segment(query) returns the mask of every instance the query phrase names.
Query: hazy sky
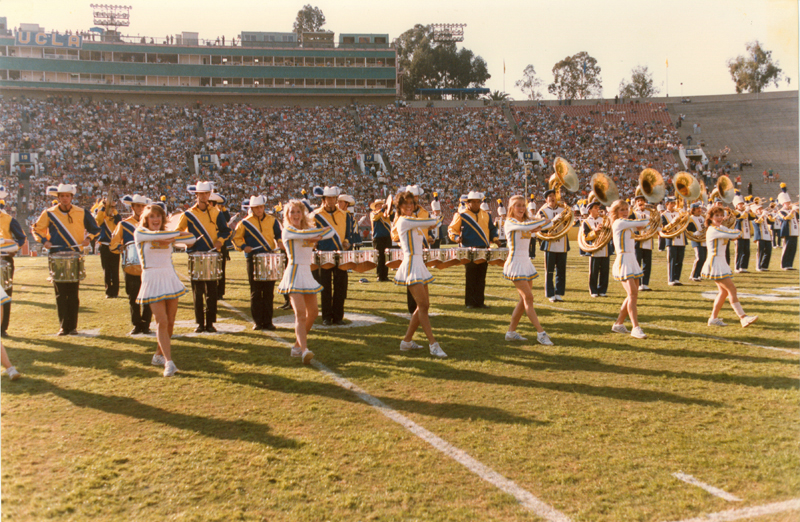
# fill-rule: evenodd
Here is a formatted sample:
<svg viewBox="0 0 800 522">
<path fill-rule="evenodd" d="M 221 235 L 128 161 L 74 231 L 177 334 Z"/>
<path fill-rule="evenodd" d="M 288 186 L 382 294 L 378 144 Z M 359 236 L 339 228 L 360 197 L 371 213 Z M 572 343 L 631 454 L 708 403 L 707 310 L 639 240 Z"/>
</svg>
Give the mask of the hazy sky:
<svg viewBox="0 0 800 522">
<path fill-rule="evenodd" d="M 545 85 L 552 82 L 552 66 L 565 57 L 584 51 L 597 59 L 602 71 L 604 97 L 614 97 L 620 82 L 637 65 L 648 65 L 661 95 L 682 96 L 735 93 L 726 62 L 745 51 L 746 42 L 758 39 L 773 55 L 791 82 L 782 81 L 778 90 L 798 89 L 798 0 L 681 0 L 659 1 L 607 0 L 600 2 L 569 0 L 492 0 L 488 1 L 414 0 L 300 0 L 292 3 L 284 0 L 134 0 L 124 4 L 131 5 L 131 24 L 126 34 L 160 37 L 185 31 L 200 33 L 200 38 L 237 37 L 241 31 L 290 31 L 298 10 L 306 3 L 319 7 L 328 19 L 324 28 L 339 33 L 388 33 L 391 40 L 418 23 L 466 23 L 464 46 L 486 59 L 491 77 L 486 86 L 493 90 L 504 90 L 517 100 L 524 97 L 514 86 L 526 65 L 532 63 Z M 37 23 L 47 30 L 86 29 L 93 26 L 90 0 L 0 0 L 0 16 L 6 16 L 12 29 L 22 23 Z"/>
</svg>

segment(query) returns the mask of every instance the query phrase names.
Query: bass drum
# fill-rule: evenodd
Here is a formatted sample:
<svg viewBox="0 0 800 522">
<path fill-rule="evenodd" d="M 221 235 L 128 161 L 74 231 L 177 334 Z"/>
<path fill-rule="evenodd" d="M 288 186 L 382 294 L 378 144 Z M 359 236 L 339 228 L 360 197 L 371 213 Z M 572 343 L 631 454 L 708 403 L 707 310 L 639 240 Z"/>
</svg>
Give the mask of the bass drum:
<svg viewBox="0 0 800 522">
<path fill-rule="evenodd" d="M 141 276 L 142 272 L 142 269 L 138 251 L 134 242 L 129 242 L 123 247 L 121 254 L 121 263 L 124 272 L 130 275 L 137 276 Z"/>
<path fill-rule="evenodd" d="M 50 276 L 53 282 L 64 283 L 69 283 L 78 282 L 85 279 L 86 275 L 83 255 L 77 252 L 58 252 L 49 255 L 48 261 Z"/>
</svg>

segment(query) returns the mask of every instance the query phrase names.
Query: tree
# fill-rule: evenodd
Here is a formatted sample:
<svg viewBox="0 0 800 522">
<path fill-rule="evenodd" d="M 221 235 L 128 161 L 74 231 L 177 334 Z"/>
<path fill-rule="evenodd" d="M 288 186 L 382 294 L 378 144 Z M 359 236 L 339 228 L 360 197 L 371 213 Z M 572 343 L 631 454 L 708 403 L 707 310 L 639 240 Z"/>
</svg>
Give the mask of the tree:
<svg viewBox="0 0 800 522">
<path fill-rule="evenodd" d="M 533 65 L 529 64 L 525 68 L 523 72 L 523 78 L 515 83 L 515 86 L 519 89 L 531 100 L 538 100 L 543 98 L 542 93 L 540 90 L 543 84 L 542 80 L 537 77 L 535 69 Z"/>
<path fill-rule="evenodd" d="M 597 60 L 584 52 L 580 52 L 572 56 L 568 56 L 553 66 L 554 82 L 548 86 L 548 92 L 563 100 L 586 99 L 595 96 L 599 98 L 602 94 L 602 80 L 600 76 L 601 69 L 597 64 Z"/>
<path fill-rule="evenodd" d="M 417 88 L 458 88 L 481 87 L 490 77 L 486 62 L 467 48 L 457 49 L 455 43 L 434 43 L 431 27 L 418 24 L 401 34 L 396 43 L 398 65 L 403 76 L 403 94 L 406 99 L 413 99 Z"/>
<path fill-rule="evenodd" d="M 731 77 L 735 84 L 736 93 L 740 94 L 744 92 L 759 93 L 771 84 L 779 87 L 779 81 L 784 77 L 777 61 L 773 63 L 771 56 L 772 52 L 764 50 L 758 40 L 746 44 L 747 56 L 739 56 L 727 62 Z"/>
<path fill-rule="evenodd" d="M 293 27 L 294 32 L 299 36 L 304 32 L 320 32 L 323 25 L 326 23 L 326 19 L 322 11 L 317 7 L 313 7 L 309 4 L 306 4 L 297 14 Z"/>
<path fill-rule="evenodd" d="M 492 100 L 493 101 L 501 101 L 510 100 L 509 95 L 508 93 L 497 90 L 495 90 L 488 95 L 488 99 Z"/>
<path fill-rule="evenodd" d="M 619 87 L 619 95 L 624 98 L 648 98 L 656 95 L 660 92 L 653 84 L 652 73 L 650 73 L 647 66 L 638 65 L 631 70 L 631 81 L 627 84 L 625 79 L 621 80 Z"/>
</svg>

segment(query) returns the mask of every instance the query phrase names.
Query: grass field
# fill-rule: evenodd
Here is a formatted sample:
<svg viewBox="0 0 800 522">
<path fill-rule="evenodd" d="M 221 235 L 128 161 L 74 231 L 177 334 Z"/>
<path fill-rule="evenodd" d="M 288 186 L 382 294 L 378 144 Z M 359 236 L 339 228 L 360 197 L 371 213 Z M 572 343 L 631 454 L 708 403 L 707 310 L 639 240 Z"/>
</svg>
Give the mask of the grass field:
<svg viewBox="0 0 800 522">
<path fill-rule="evenodd" d="M 46 258 L 18 258 L 10 332 L 3 344 L 24 378 L 13 383 L 2 377 L 2 515 L 4 520 L 440 520 L 455 521 L 500 520 L 671 521 L 795 500 L 800 496 L 798 369 L 798 273 L 778 270 L 736 276 L 741 294 L 770 294 L 783 299 L 772 301 L 743 296 L 745 311 L 761 316 L 757 324 L 742 330 L 728 305 L 721 316 L 734 325 L 712 329 L 705 325 L 713 302 L 700 294 L 715 290 L 712 282 L 667 287 L 665 254 L 655 253 L 654 292 L 641 294 L 639 312 L 648 340 L 610 333 L 624 291 L 612 280 L 608 298 L 591 299 L 587 292 L 588 262 L 573 250 L 569 257 L 567 302 L 552 305 L 543 298 L 543 275 L 533 283 L 540 319 L 556 346 L 538 346 L 532 326 L 524 321 L 518 330 L 533 341 L 508 343 L 503 338 L 516 295 L 497 267 L 489 267 L 486 311 L 463 308 L 463 269 L 432 270 L 432 324 L 448 359 L 397 349 L 407 325 L 404 290 L 389 283 L 358 283 L 359 274 L 351 274 L 346 310 L 383 320 L 366 327 L 314 329 L 309 342 L 317 364 L 306 367 L 288 356 L 294 333 L 280 328 L 276 335 L 253 332 L 242 314 L 249 314 L 248 288 L 240 253 L 229 264 L 227 306 L 220 306 L 221 334 L 191 336 L 191 297 L 181 298 L 173 354 L 180 373 L 167 380 L 149 362 L 156 345 L 154 337 L 131 337 L 126 299 L 104 300 L 98 256 L 87 257 L 87 279 L 82 283 L 79 337 L 55 337 L 58 328 L 53 290 L 47 282 Z M 496 474 L 554 511 L 548 513 L 521 501 L 486 479 L 486 469 Z M 786 521 L 800 518 L 796 508 L 758 517 L 756 511 L 737 511 L 730 520 Z M 673 476 L 681 472 L 740 499 L 726 500 Z M 480 464 L 477 473 L 450 456 L 466 454 Z M 185 273 L 185 257 L 174 255 L 179 273 Z M 690 250 L 682 279 L 688 282 Z M 541 253 L 534 264 L 543 273 Z M 352 384 L 370 396 L 353 393 Z"/>
</svg>

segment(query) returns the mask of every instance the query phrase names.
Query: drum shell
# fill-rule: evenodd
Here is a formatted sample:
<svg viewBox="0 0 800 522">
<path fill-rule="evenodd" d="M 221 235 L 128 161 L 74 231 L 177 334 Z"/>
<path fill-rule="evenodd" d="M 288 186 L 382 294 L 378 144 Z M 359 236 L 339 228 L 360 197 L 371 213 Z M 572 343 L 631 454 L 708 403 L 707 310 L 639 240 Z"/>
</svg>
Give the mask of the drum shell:
<svg viewBox="0 0 800 522">
<path fill-rule="evenodd" d="M 339 251 L 339 260 L 338 267 L 342 270 L 350 270 L 355 269 L 358 263 L 357 258 L 358 251 L 352 250 L 348 251 Z"/>
<path fill-rule="evenodd" d="M 4 259 L 0 259 L 0 284 L 4 290 L 8 291 L 12 288 L 13 284 L 12 270 L 12 266 L 9 262 Z"/>
<path fill-rule="evenodd" d="M 76 252 L 57 252 L 49 255 L 48 261 L 50 276 L 53 282 L 62 283 L 71 283 L 78 282 L 85 279 L 86 275 L 83 255 Z"/>
<path fill-rule="evenodd" d="M 362 273 L 376 268 L 377 264 L 377 250 L 360 250 L 356 252 L 356 260 L 357 264 L 354 270 L 357 272 Z"/>
<path fill-rule="evenodd" d="M 328 269 L 335 268 L 338 264 L 340 251 L 317 251 L 314 256 L 315 262 L 310 269 L 314 270 L 320 268 Z"/>
<path fill-rule="evenodd" d="M 402 249 L 391 248 L 386 250 L 386 267 L 396 269 L 402 264 L 403 258 L 403 253 Z"/>
<path fill-rule="evenodd" d="M 488 262 L 491 258 L 491 249 L 471 248 L 470 251 L 470 260 L 476 264 L 480 264 Z"/>
<path fill-rule="evenodd" d="M 221 256 L 219 252 L 214 251 L 212 252 L 196 252 L 188 254 L 188 269 L 192 281 L 216 281 L 220 279 L 222 275 Z"/>
<path fill-rule="evenodd" d="M 470 248 L 458 247 L 456 248 L 446 249 L 444 256 L 445 258 L 438 268 L 443 269 L 455 266 L 466 264 L 470 262 Z"/>
<path fill-rule="evenodd" d="M 282 279 L 286 264 L 286 259 L 284 255 L 280 253 L 261 253 L 254 255 L 253 276 L 253 280 L 258 281 L 278 281 Z"/>
<path fill-rule="evenodd" d="M 488 262 L 489 264 L 497 266 L 503 266 L 508 258 L 509 252 L 508 248 L 499 248 L 497 249 L 492 249 L 490 252 L 490 259 Z"/>
<path fill-rule="evenodd" d="M 135 242 L 128 242 L 121 251 L 121 263 L 124 272 L 130 275 L 137 276 L 141 276 L 142 270 L 138 249 L 137 250 Z"/>
<path fill-rule="evenodd" d="M 423 252 L 423 257 L 425 265 L 429 267 L 437 267 L 441 265 L 445 260 L 446 254 L 446 249 L 425 249 Z"/>
</svg>

